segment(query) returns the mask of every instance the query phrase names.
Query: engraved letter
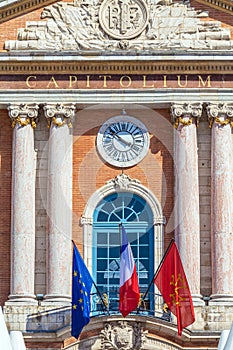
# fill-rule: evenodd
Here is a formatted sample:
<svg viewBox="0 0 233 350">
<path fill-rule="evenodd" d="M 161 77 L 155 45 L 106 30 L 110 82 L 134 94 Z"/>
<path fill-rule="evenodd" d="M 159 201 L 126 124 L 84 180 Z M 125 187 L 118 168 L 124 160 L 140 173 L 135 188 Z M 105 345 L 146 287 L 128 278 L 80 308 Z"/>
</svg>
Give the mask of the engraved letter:
<svg viewBox="0 0 233 350">
<path fill-rule="evenodd" d="M 167 76 L 165 75 L 162 77 L 164 78 L 163 81 L 164 85 L 163 86 L 164 88 L 167 87 Z"/>
<path fill-rule="evenodd" d="M 99 75 L 99 78 L 102 78 L 103 76 L 103 86 L 104 88 L 107 87 L 107 78 L 110 78 L 111 80 L 111 76 L 109 75 Z"/>
<path fill-rule="evenodd" d="M 87 75 L 86 78 L 86 87 L 89 88 L 90 86 L 90 75 Z"/>
<path fill-rule="evenodd" d="M 35 88 L 36 86 L 36 82 L 37 77 L 35 76 L 28 76 L 26 79 L 26 84 L 28 88 Z M 31 83 L 30 80 L 33 79 L 35 80 L 35 82 Z"/>
<path fill-rule="evenodd" d="M 181 83 L 181 76 L 179 75 L 177 75 L 178 82 L 178 86 L 181 87 L 187 87 L 188 81 L 188 77 L 189 76 L 185 75 L 185 81 L 183 85 Z"/>
<path fill-rule="evenodd" d="M 73 88 L 73 84 L 75 84 L 76 86 L 77 80 L 77 76 L 71 75 L 69 77 L 69 88 Z"/>
<path fill-rule="evenodd" d="M 59 86 L 56 81 L 54 77 L 55 76 L 52 76 L 47 86 L 47 88 L 50 88 L 50 84 L 54 84 L 54 86 L 52 87 L 58 88 Z"/>
<path fill-rule="evenodd" d="M 130 76 L 125 75 L 121 77 L 120 80 L 120 86 L 123 87 L 127 87 L 131 86 L 132 81 L 130 77 Z M 128 80 L 126 82 L 126 85 L 124 84 L 124 80 Z"/>
<path fill-rule="evenodd" d="M 198 75 L 199 82 L 198 87 L 205 87 L 207 83 L 207 87 L 211 87 L 211 82 L 210 78 L 211 80 L 211 75 L 208 75 L 208 76 L 205 81 L 203 81 L 202 76 Z"/>
<path fill-rule="evenodd" d="M 146 81 L 147 77 L 146 75 L 143 75 L 143 86 L 144 88 L 148 87 L 146 88 L 150 88 L 154 87 L 154 84 L 153 84 L 149 86 L 147 86 L 147 79 Z"/>
</svg>

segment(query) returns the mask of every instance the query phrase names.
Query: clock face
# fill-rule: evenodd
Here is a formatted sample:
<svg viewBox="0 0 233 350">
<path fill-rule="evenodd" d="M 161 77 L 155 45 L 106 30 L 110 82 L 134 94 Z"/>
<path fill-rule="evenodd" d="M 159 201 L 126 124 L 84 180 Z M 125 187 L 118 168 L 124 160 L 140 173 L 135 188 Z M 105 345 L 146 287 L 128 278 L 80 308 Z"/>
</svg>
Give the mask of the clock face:
<svg viewBox="0 0 233 350">
<path fill-rule="evenodd" d="M 149 147 L 149 135 L 147 130 L 145 126 L 140 121 L 133 117 L 126 115 L 121 115 L 112 118 L 102 125 L 98 133 L 97 138 L 97 148 L 99 153 L 104 160 L 108 163 L 121 168 L 133 166 L 142 160 L 145 156 L 148 151 Z"/>
</svg>

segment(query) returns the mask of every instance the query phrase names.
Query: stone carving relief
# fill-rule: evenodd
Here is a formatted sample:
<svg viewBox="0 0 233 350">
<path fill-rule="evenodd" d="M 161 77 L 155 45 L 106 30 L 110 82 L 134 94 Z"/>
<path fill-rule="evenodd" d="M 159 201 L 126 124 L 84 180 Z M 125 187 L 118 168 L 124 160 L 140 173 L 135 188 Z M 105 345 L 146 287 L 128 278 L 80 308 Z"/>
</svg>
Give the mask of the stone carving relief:
<svg viewBox="0 0 233 350">
<path fill-rule="evenodd" d="M 113 179 L 108 181 L 107 183 L 109 184 L 113 184 L 116 189 L 119 190 L 128 190 L 131 184 L 134 183 L 140 183 L 140 181 L 135 179 L 132 179 L 127 175 L 123 173 L 119 175 L 118 175 Z"/>
<path fill-rule="evenodd" d="M 104 0 L 100 8 L 99 16 L 100 24 L 103 29 L 109 36 L 120 40 L 133 38 L 139 35 L 145 28 L 147 24 L 148 20 L 148 9 L 146 5 L 142 0 L 132 0 L 124 1 L 108 0 Z"/>
<path fill-rule="evenodd" d="M 143 344 L 145 341 L 146 332 L 144 332 L 142 328 L 140 323 L 133 323 L 132 325 L 125 321 L 114 322 L 106 323 L 103 330 L 101 332 L 101 350 L 139 350 L 143 348 Z"/>
<path fill-rule="evenodd" d="M 110 51 L 129 50 L 136 51 L 141 50 L 152 52 L 158 50 L 200 49 L 209 50 L 221 49 L 228 50 L 232 49 L 232 43 L 229 30 L 221 27 L 221 22 L 204 20 L 209 15 L 204 12 L 197 11 L 183 3 L 174 3 L 169 0 L 74 0 L 74 2 L 59 2 L 45 8 L 41 15 L 42 21 L 35 22 L 28 22 L 26 28 L 19 30 L 17 40 L 5 41 L 6 50 L 30 50 L 77 51 L 81 52 L 90 51 Z"/>
</svg>

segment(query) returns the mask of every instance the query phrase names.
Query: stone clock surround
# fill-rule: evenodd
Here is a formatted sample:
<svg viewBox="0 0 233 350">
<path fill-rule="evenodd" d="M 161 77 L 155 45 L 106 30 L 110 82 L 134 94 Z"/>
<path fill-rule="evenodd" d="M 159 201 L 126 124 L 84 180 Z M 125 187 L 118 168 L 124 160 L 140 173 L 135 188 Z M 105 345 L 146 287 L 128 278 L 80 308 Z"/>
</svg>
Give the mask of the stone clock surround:
<svg viewBox="0 0 233 350">
<path fill-rule="evenodd" d="M 139 163 L 146 155 L 149 149 L 149 134 L 144 124 L 134 117 L 128 115 L 124 109 L 121 115 L 113 117 L 113 118 L 106 120 L 99 130 L 97 136 L 96 145 L 99 155 L 108 163 L 119 168 L 125 168 L 133 166 Z M 122 127 L 122 122 L 127 122 L 127 127 L 123 131 Z M 114 148 L 116 153 L 114 157 Z"/>
</svg>

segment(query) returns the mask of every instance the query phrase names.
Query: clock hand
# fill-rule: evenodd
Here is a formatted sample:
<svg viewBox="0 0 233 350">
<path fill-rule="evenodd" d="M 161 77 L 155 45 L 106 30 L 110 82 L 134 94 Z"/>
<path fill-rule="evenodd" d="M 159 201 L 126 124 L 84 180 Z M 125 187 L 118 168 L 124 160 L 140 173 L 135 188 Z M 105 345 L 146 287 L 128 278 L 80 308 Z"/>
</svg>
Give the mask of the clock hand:
<svg viewBox="0 0 233 350">
<path fill-rule="evenodd" d="M 131 146 L 132 145 L 131 142 L 129 142 L 125 140 L 120 136 L 116 134 L 112 136 L 116 136 L 120 141 L 128 146 Z"/>
<path fill-rule="evenodd" d="M 112 136 L 120 140 L 120 141 L 128 146 L 131 146 L 132 145 L 131 142 L 128 142 L 122 138 L 122 137 L 117 134 L 117 132 L 115 132 L 111 129 L 110 128 L 110 132 Z"/>
</svg>

